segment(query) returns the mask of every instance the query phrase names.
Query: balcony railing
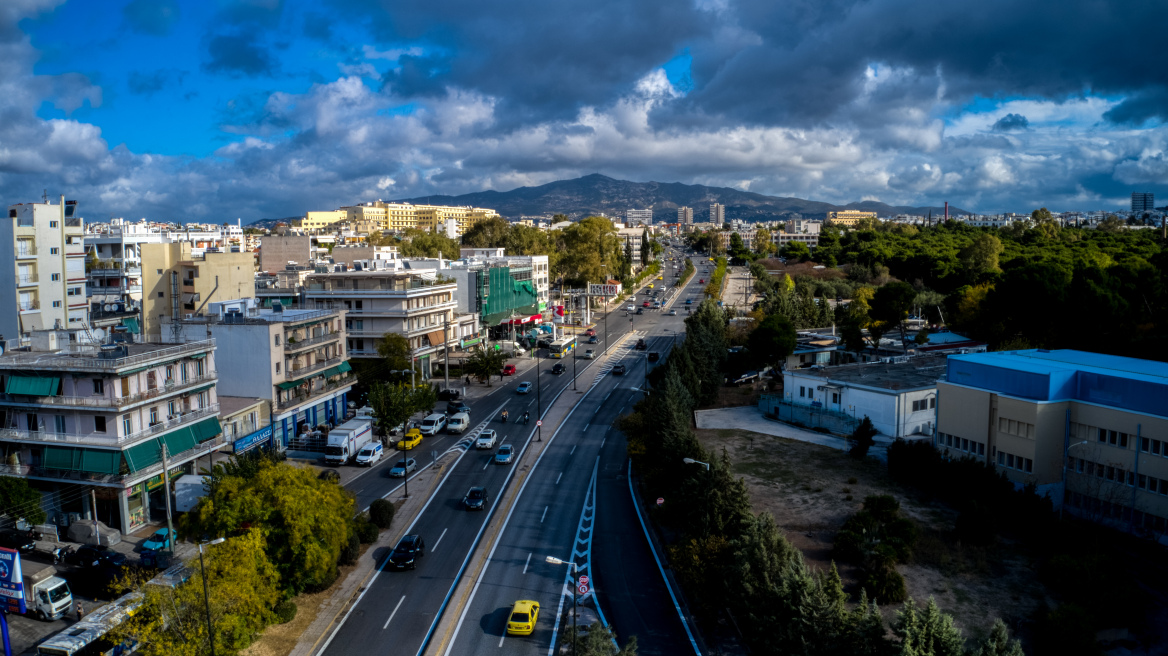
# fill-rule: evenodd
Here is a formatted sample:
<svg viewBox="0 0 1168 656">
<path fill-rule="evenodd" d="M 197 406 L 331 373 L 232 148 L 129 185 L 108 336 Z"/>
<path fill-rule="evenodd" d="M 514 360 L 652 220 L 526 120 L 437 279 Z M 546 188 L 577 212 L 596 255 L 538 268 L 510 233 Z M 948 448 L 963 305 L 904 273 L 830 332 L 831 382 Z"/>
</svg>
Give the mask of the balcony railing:
<svg viewBox="0 0 1168 656">
<path fill-rule="evenodd" d="M 18 278 L 18 286 L 25 286 L 34 285 L 38 283 L 38 277 L 35 273 L 31 274 L 20 275 Z"/>
<path fill-rule="evenodd" d="M 338 388 L 350 385 L 356 382 L 355 377 L 350 373 L 346 373 L 337 378 L 335 381 L 328 381 L 307 392 L 295 393 L 288 399 L 282 399 L 277 401 L 277 408 L 282 410 L 296 406 L 307 402 L 331 392 Z"/>
<path fill-rule="evenodd" d="M 294 342 L 290 341 L 285 341 L 285 352 L 295 351 L 312 346 L 331 341 L 337 340 L 341 337 L 342 333 L 338 331 L 325 334 L 300 340 Z"/>
<path fill-rule="evenodd" d="M 32 476 L 43 478 L 94 483 L 122 483 L 128 480 L 150 478 L 162 472 L 163 464 L 160 462 L 132 473 L 102 474 L 87 472 L 62 470 L 30 465 L 0 465 L 0 474 L 20 476 Z M 182 453 L 167 455 L 167 464 L 173 468 L 197 457 L 205 455 L 208 451 L 226 444 L 230 439 L 221 435 L 204 442 Z"/>
<path fill-rule="evenodd" d="M 0 361 L 0 365 L 7 367 L 19 366 L 39 370 L 62 370 L 71 371 L 114 370 L 132 365 L 149 363 L 153 361 L 162 362 L 176 359 L 184 355 L 211 352 L 215 350 L 215 342 L 213 338 L 164 347 L 120 358 L 98 358 L 99 346 L 71 343 L 58 351 L 50 354 L 28 351 L 7 351 Z M 157 336 L 136 336 L 136 343 L 155 342 L 164 338 Z M 91 357 L 74 357 L 87 355 Z"/>
<path fill-rule="evenodd" d="M 217 380 L 217 372 L 192 377 L 185 381 L 167 384 L 128 396 L 119 397 L 97 396 L 58 396 L 36 397 L 0 393 L 0 403 L 44 406 L 95 408 L 119 408 L 181 392 Z"/>
<path fill-rule="evenodd" d="M 38 301 L 25 301 L 23 302 L 18 302 L 18 307 L 19 311 L 23 312 L 40 310 Z"/>
<path fill-rule="evenodd" d="M 0 429 L 0 439 L 31 441 L 64 444 L 87 444 L 112 447 L 127 446 L 144 439 L 202 419 L 211 416 L 218 415 L 220 405 L 216 403 L 200 409 L 195 409 L 126 436 L 120 436 L 115 433 L 94 433 L 86 434 L 62 433 L 47 431 L 33 431 L 15 428 Z"/>
<path fill-rule="evenodd" d="M 18 242 L 16 253 L 16 258 L 28 258 L 35 257 L 37 253 L 36 245 L 28 240 L 23 240 Z"/>
<path fill-rule="evenodd" d="M 311 373 L 331 366 L 340 364 L 344 359 L 340 357 L 336 357 L 325 360 L 319 360 L 313 364 L 297 368 L 293 367 L 288 370 L 288 376 L 292 378 L 298 378 Z"/>
</svg>

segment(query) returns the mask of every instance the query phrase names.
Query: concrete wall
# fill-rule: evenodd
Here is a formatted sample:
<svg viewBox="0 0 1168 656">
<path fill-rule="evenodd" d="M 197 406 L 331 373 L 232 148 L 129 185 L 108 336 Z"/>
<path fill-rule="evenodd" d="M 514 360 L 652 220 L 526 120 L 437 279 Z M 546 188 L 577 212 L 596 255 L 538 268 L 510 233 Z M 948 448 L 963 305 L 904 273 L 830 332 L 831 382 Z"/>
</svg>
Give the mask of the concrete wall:
<svg viewBox="0 0 1168 656">
<path fill-rule="evenodd" d="M 300 265 L 308 265 L 311 259 L 311 238 L 307 236 L 287 235 L 289 236 L 264 236 L 261 241 L 261 245 L 259 257 L 260 271 L 275 272 L 284 269 L 291 260 Z"/>
</svg>

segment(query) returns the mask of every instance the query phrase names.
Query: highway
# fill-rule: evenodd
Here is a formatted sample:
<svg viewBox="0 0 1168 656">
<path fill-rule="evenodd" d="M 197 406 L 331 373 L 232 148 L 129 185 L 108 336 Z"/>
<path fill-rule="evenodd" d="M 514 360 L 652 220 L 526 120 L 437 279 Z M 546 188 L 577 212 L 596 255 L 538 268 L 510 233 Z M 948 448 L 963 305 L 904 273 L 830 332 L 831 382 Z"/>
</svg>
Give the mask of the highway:
<svg viewBox="0 0 1168 656">
<path fill-rule="evenodd" d="M 491 513 L 516 473 L 516 467 L 492 464 L 494 450 L 475 451 L 471 441 L 487 425 L 499 432 L 499 441 L 524 449 L 535 432 L 537 394 L 517 395 L 514 389 L 520 381 L 536 382 L 534 367 L 510 378 L 489 394 L 469 402 L 474 429 L 462 435 L 427 438 L 414 455 L 422 466 L 429 465 L 431 451 L 457 450 L 457 461 L 446 468 L 446 474 L 409 531 L 423 536 L 428 550 L 414 571 L 379 570 L 318 652 L 323 655 L 359 653 L 376 645 L 377 654 L 421 655 L 448 602 L 452 589 Z M 552 362 L 542 360 L 540 382 L 544 409 L 551 405 L 559 393 L 575 394 L 585 402 L 576 407 L 535 469 L 517 503 L 515 517 L 523 516 L 523 524 L 546 525 L 548 531 L 516 536 L 514 543 L 540 546 L 539 570 L 528 568 L 533 580 L 552 576 L 562 585 L 566 570 L 554 571 L 542 559 L 544 551 L 568 558 L 583 499 L 614 420 L 638 395 L 645 368 L 645 351 L 632 351 L 633 338 L 601 360 L 577 360 L 579 394 L 572 391 L 572 364 L 566 361 L 567 373 L 558 376 L 550 373 Z M 473 614 L 475 627 L 460 626 L 459 640 L 491 635 L 499 642 L 506 610 L 517 597 L 505 587 L 521 585 L 523 574 L 507 583 L 511 571 L 492 562 L 485 572 L 500 576 L 498 585 L 492 584 L 490 595 L 478 591 L 468 609 L 506 597 L 482 617 Z M 673 318 L 655 310 L 625 318 L 623 309 L 611 311 L 604 336 L 605 320 L 594 321 L 602 342 L 593 349 L 603 349 L 606 338 L 614 342 L 632 328 L 639 333 L 657 334 L 665 326 L 681 332 L 685 313 Z M 393 453 L 384 462 L 349 484 L 361 507 L 396 491 L 402 481 L 383 476 L 399 454 Z M 613 625 L 625 636 L 624 627 L 653 636 L 663 618 L 631 613 L 637 624 L 622 618 Z M 461 500 L 471 486 L 485 486 L 491 494 L 486 512 L 463 511 Z M 625 472 L 623 438 L 613 430 L 614 440 L 603 452 L 604 464 Z M 613 518 L 641 544 L 645 540 L 635 516 L 614 513 Z M 513 418 L 529 410 L 533 420 L 529 426 L 497 422 L 498 413 L 506 406 Z M 619 357 L 632 366 L 624 378 L 605 375 Z M 614 585 L 631 585 L 651 591 L 651 584 L 623 576 L 613 576 Z M 537 640 L 543 636 L 545 654 L 550 643 L 550 623 L 541 619 Z M 651 337 L 650 349 L 664 352 L 670 338 Z M 507 543 L 518 524 L 514 518 L 502 535 Z M 606 505 L 613 502 L 612 490 L 605 489 L 599 495 Z M 627 480 L 622 479 L 625 499 L 617 503 L 628 504 Z M 547 598 L 554 601 L 559 590 L 548 588 Z M 543 440 L 552 440 L 551 430 L 544 430 Z M 656 568 L 649 553 L 648 568 Z M 614 545 L 597 541 L 610 551 Z M 456 653 L 471 653 L 459 646 Z M 532 518 L 536 510 L 545 516 Z"/>
</svg>

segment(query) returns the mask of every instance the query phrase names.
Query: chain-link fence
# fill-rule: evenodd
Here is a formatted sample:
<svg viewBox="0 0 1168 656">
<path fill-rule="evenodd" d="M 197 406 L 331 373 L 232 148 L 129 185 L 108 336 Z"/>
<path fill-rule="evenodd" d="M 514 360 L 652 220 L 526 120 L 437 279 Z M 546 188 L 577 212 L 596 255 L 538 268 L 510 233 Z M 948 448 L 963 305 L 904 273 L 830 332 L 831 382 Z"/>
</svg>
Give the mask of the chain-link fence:
<svg viewBox="0 0 1168 656">
<path fill-rule="evenodd" d="M 850 414 L 810 405 L 793 403 L 773 395 L 763 395 L 758 403 L 765 416 L 790 424 L 814 430 L 819 429 L 841 435 L 851 434 L 862 419 L 858 419 Z"/>
</svg>

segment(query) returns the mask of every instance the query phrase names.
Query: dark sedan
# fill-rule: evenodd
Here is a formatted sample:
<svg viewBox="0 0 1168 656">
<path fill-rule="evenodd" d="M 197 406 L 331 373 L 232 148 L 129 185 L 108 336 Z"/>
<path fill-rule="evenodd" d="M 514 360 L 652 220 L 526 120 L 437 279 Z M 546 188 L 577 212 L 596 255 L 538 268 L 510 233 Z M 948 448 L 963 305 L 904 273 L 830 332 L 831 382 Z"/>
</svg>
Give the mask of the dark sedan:
<svg viewBox="0 0 1168 656">
<path fill-rule="evenodd" d="M 388 566 L 393 569 L 416 569 L 416 560 L 424 555 L 424 541 L 422 537 L 418 535 L 407 535 L 401 539 L 388 560 Z"/>
<path fill-rule="evenodd" d="M 27 532 L 15 530 L 5 530 L 0 532 L 0 547 L 11 549 L 24 553 L 33 551 L 35 547 L 35 541 Z"/>
<path fill-rule="evenodd" d="M 489 496 L 486 488 L 480 487 L 472 487 L 465 496 L 463 502 L 464 507 L 468 510 L 484 510 Z"/>
</svg>

